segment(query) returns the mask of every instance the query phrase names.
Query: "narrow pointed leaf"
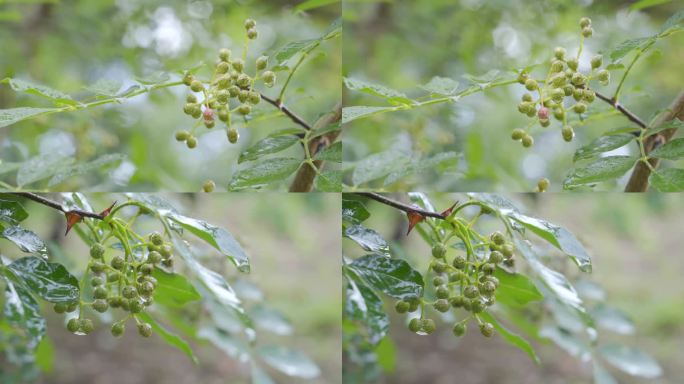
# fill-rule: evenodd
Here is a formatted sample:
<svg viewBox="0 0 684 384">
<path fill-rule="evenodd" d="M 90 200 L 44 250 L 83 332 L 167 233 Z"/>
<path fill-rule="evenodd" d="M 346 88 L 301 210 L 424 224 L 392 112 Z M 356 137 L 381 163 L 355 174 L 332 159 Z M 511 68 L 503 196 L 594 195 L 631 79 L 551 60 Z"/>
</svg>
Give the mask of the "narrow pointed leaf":
<svg viewBox="0 0 684 384">
<path fill-rule="evenodd" d="M 290 147 L 299 141 L 299 137 L 292 135 L 279 135 L 281 136 L 269 137 L 261 140 L 250 147 L 243 152 L 238 159 L 238 163 L 242 163 L 246 161 L 253 161 L 265 155 L 280 152 Z"/>
<path fill-rule="evenodd" d="M 423 289 L 423 279 L 420 273 L 413 269 L 405 260 L 388 258 L 380 255 L 372 254 L 358 258 L 347 266 L 371 286 L 371 287 L 397 299 L 407 299 L 420 297 Z"/>
<path fill-rule="evenodd" d="M 661 192 L 680 192 L 684 191 L 684 169 L 669 168 L 662 170 L 658 170 L 649 176 L 649 184 L 657 190 Z"/>
</svg>

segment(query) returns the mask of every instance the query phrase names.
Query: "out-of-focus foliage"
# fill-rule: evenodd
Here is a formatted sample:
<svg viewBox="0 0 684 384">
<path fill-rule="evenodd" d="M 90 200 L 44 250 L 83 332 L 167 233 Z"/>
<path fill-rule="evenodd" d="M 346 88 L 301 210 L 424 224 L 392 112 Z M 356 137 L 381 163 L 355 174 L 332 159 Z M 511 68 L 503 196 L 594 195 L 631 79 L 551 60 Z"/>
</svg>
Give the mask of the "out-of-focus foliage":
<svg viewBox="0 0 684 384">
<path fill-rule="evenodd" d="M 487 78 L 516 79 L 515 70 L 542 63 L 545 69 L 557 46 L 565 47 L 573 56 L 579 45 L 578 20 L 584 16 L 591 17 L 594 33 L 590 39 L 585 39 L 580 69 L 585 71 L 590 67 L 589 60 L 594 54 L 603 53 L 604 62 L 612 62 L 610 53 L 625 40 L 652 36 L 662 31 L 665 21 L 682 10 L 680 1 L 663 2 L 649 7 L 643 4 L 630 10 L 629 4 L 619 1 L 574 1 L 554 0 L 532 1 L 483 1 L 479 0 L 427 1 L 389 1 L 351 2 L 344 7 L 343 17 L 345 28 L 343 77 L 385 86 L 402 94 L 388 98 L 388 89 L 372 89 L 345 91 L 345 106 L 380 106 L 393 104 L 399 110 L 353 121 L 345 125 L 344 158 L 348 168 L 367 165 L 363 160 L 381 152 L 391 159 L 373 158 L 374 173 L 355 171 L 343 181 L 358 188 L 381 187 L 387 190 L 410 190 L 419 185 L 424 189 L 451 191 L 531 191 L 542 176 L 551 180 L 550 190 L 559 190 L 576 165 L 573 158 L 575 151 L 610 130 L 633 125 L 621 115 L 611 112 L 608 104 L 598 100 L 590 106 L 598 116 L 609 115 L 575 127 L 576 139 L 569 144 L 563 141 L 557 121 L 550 128 L 532 127 L 535 145 L 528 149 L 511 140 L 511 131 L 528 125 L 528 119 L 517 111 L 517 105 L 526 88 L 518 84 L 497 87 L 436 105 L 402 108 L 406 99 L 424 96 L 427 89 L 442 96 L 454 89 L 464 90 L 471 84 L 487 84 Z M 674 33 L 654 44 L 632 68 L 620 94 L 620 102 L 647 122 L 658 112 L 667 107 L 681 90 L 682 76 L 679 66 L 683 53 L 684 33 Z M 610 96 L 617 87 L 624 68 L 611 69 L 612 82 L 602 92 Z M 606 154 L 639 156 L 639 150 L 634 143 Z M 625 184 L 626 177 L 598 185 L 597 189 L 614 189 Z M 390 162 L 395 170 L 408 167 L 408 173 L 377 169 Z M 619 61 L 627 68 L 634 52 Z M 352 113 L 379 112 L 367 110 L 347 110 L 349 121 Z M 461 85 L 442 79 L 434 80 L 435 76 L 453 79 Z M 670 164 L 681 167 L 681 159 Z M 403 167 L 411 159 L 414 165 Z"/>
<path fill-rule="evenodd" d="M 0 37 L 3 53 L 0 59 L 0 79 L 12 78 L 46 86 L 72 98 L 58 97 L 57 101 L 67 106 L 92 96 L 95 88 L 100 94 L 124 94 L 130 86 L 163 83 L 160 73 L 169 73 L 171 82 L 180 80 L 183 71 L 203 62 L 207 64 L 199 73 L 208 78 L 220 48 L 229 47 L 238 56 L 242 50 L 245 32 L 244 22 L 248 17 L 257 20 L 259 38 L 251 42 L 246 62 L 249 69 L 261 54 L 272 55 L 287 44 L 322 37 L 340 15 L 340 4 L 332 2 L 296 9 L 300 1 L 225 0 L 221 1 L 83 1 L 3 2 L 0 6 Z M 70 190 L 152 190 L 197 191 L 204 180 L 213 179 L 220 188 L 226 188 L 235 172 L 255 166 L 249 163 L 237 164 L 241 153 L 271 133 L 297 125 L 263 100 L 255 110 L 248 128 L 237 123 L 241 137 L 237 144 L 229 144 L 224 127 L 211 130 L 199 129 L 197 149 L 191 150 L 174 139 L 174 132 L 191 129 L 194 121 L 183 113 L 187 88 L 181 85 L 152 91 L 115 103 L 74 111 L 34 117 L 0 129 L 0 178 L 3 188 L 11 189 L 19 184 L 31 189 Z M 340 38 L 332 38 L 325 41 L 308 55 L 289 83 L 283 102 L 311 125 L 339 101 Z M 41 89 L 21 93 L 22 85 L 2 84 L 0 88 L 0 109 L 23 107 L 52 108 L 50 101 L 40 97 Z M 274 88 L 263 91 L 269 97 L 276 99 L 289 72 L 277 70 L 278 80 Z M 304 158 L 300 144 L 280 153 L 279 157 Z M 296 51 L 291 59 L 281 64 L 271 57 L 269 68 L 279 64 L 294 65 L 300 57 Z M 58 169 L 70 169 L 55 180 L 48 166 Z M 14 113 L 33 114 L 43 110 L 21 110 Z M 37 167 L 45 169 L 42 175 L 28 171 Z M 283 189 L 287 184 L 280 182 L 269 188 Z M 31 159 L 33 163 L 26 165 L 23 174 L 20 166 Z M 48 89 L 47 93 L 54 101 L 56 95 Z M 3 122 L 13 117 L 2 115 Z"/>
</svg>

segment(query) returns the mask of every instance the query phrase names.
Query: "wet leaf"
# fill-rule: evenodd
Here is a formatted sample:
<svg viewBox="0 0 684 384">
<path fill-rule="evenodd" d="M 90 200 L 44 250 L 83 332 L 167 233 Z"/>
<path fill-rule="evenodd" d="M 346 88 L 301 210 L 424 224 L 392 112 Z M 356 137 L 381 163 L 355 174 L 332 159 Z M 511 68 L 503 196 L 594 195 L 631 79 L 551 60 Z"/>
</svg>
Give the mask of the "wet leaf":
<svg viewBox="0 0 684 384">
<path fill-rule="evenodd" d="M 47 255 L 47 249 L 43 241 L 33 232 L 17 226 L 12 226 L 4 229 L 0 235 L 0 237 L 4 238 L 14 243 L 18 248 L 27 253 L 34 253 L 42 255 Z"/>
<path fill-rule="evenodd" d="M 513 306 L 524 306 L 530 302 L 542 300 L 544 298 L 535 285 L 528 277 L 518 273 L 513 274 L 497 268 L 494 275 L 500 282 L 499 288 L 496 292 L 496 298 L 498 302 Z"/>
<path fill-rule="evenodd" d="M 341 120 L 342 124 L 345 124 L 358 119 L 368 117 L 372 115 L 395 109 L 394 107 L 385 107 L 363 106 L 352 106 L 348 107 L 344 107 L 342 110 L 342 116 Z M 0 114 L 0 125 L 2 120 L 2 116 Z"/>
<path fill-rule="evenodd" d="M 19 186 L 25 186 L 52 176 L 73 164 L 75 160 L 71 157 L 65 157 L 52 154 L 42 155 L 30 159 L 22 164 L 17 173 L 16 181 Z"/>
<path fill-rule="evenodd" d="M 19 108 L 0 109 L 0 128 L 8 126 L 16 123 L 23 120 L 34 117 L 39 115 L 58 110 L 58 108 L 45 108 L 23 107 L 17 107 Z"/>
<path fill-rule="evenodd" d="M 319 152 L 314 156 L 314 160 L 322 160 L 340 163 L 342 162 L 342 142 L 336 142 Z"/>
<path fill-rule="evenodd" d="M 270 366 L 289 376 L 310 379 L 320 376 L 320 370 L 316 364 L 304 354 L 300 352 L 292 350 L 283 346 L 263 346 L 257 349 L 259 356 Z"/>
<path fill-rule="evenodd" d="M 4 200 L 0 199 L 0 221 L 10 224 L 15 225 L 29 217 L 28 213 L 19 202 L 11 200 Z"/>
<path fill-rule="evenodd" d="M 342 172 L 338 170 L 326 170 L 317 176 L 315 180 L 315 189 L 320 192 L 342 192 L 342 186 L 341 182 L 342 176 Z"/>
<path fill-rule="evenodd" d="M 358 258 L 348 265 L 348 268 L 353 271 L 371 286 L 371 287 L 397 299 L 407 299 L 421 297 L 423 286 L 423 279 L 420 273 L 413 269 L 405 260 L 399 259 L 393 259 L 380 255 L 372 254 Z"/>
<path fill-rule="evenodd" d="M 275 384 L 272 378 L 260 367 L 253 361 L 251 364 L 251 384 Z"/>
<path fill-rule="evenodd" d="M 189 344 L 179 336 L 160 325 L 146 312 L 141 312 L 135 315 L 142 321 L 149 323 L 154 332 L 160 336 L 166 343 L 177 348 L 183 352 L 196 364 L 199 363 Z"/>
<path fill-rule="evenodd" d="M 358 224 L 348 226 L 344 232 L 344 236 L 351 239 L 361 246 L 365 250 L 389 256 L 389 246 L 379 233 L 374 230 Z"/>
<path fill-rule="evenodd" d="M 265 185 L 276 181 L 280 181 L 285 179 L 295 172 L 299 167 L 301 163 L 301 159 L 289 158 L 271 158 L 236 172 L 230 181 L 228 186 L 230 190 L 238 190 L 250 187 L 256 187 Z"/>
<path fill-rule="evenodd" d="M 519 335 L 509 330 L 502 325 L 488 312 L 484 311 L 478 315 L 484 320 L 491 323 L 496 331 L 510 344 L 520 349 L 526 353 L 535 363 L 539 364 L 540 361 L 533 348 L 528 341 Z"/>
<path fill-rule="evenodd" d="M 157 279 L 158 283 L 154 293 L 154 301 L 159 304 L 171 307 L 181 307 L 187 303 L 192 301 L 196 301 L 202 298 L 190 281 L 182 275 L 174 273 L 167 273 L 159 269 L 154 269 L 152 276 Z"/>
<path fill-rule="evenodd" d="M 26 346 L 30 350 L 34 350 L 39 344 L 46 332 L 46 320 L 41 316 L 39 305 L 27 289 L 6 279 L 3 314 L 9 323 L 14 326 L 23 331 L 28 340 Z"/>
<path fill-rule="evenodd" d="M 14 261 L 6 267 L 20 283 L 30 289 L 31 292 L 45 300 L 54 303 L 68 303 L 79 299 L 79 289 L 78 280 L 66 270 L 64 266 L 58 263 L 51 263 L 39 257 L 28 256 Z"/>
<path fill-rule="evenodd" d="M 618 384 L 617 380 L 599 363 L 594 358 L 593 363 L 593 372 L 594 384 Z"/>
<path fill-rule="evenodd" d="M 406 152 L 394 149 L 388 151 L 377 153 L 359 161 L 356 165 L 352 175 L 352 182 L 355 186 L 384 177 L 393 172 L 398 168 L 404 167 L 410 160 Z"/>
<path fill-rule="evenodd" d="M 612 344 L 599 347 L 599 351 L 603 358 L 615 367 L 633 376 L 637 376 L 647 378 L 655 378 L 662 375 L 662 369 L 656 360 L 649 355 L 635 348 L 622 345 Z"/>
<path fill-rule="evenodd" d="M 615 135 L 601 136 L 592 142 L 578 149 L 574 154 L 573 161 L 575 161 L 592 158 L 601 153 L 610 151 L 621 147 L 629 143 L 636 138 L 635 136 L 630 134 L 617 134 Z"/>
<path fill-rule="evenodd" d="M 410 104 L 414 102 L 403 93 L 382 85 L 372 83 L 358 79 L 348 78 L 344 78 L 344 84 L 348 89 L 362 92 L 392 101 L 396 101 L 405 104 Z"/>
<path fill-rule="evenodd" d="M 343 220 L 349 223 L 354 224 L 359 224 L 369 218 L 370 214 L 366 208 L 363 203 L 357 200 L 346 199 L 343 194 L 342 203 L 342 216 Z"/>
<path fill-rule="evenodd" d="M 658 170 L 649 176 L 649 184 L 657 190 L 661 192 L 680 192 L 684 191 L 684 169 L 669 168 L 662 170 Z"/>
<path fill-rule="evenodd" d="M 66 180 L 72 177 L 85 174 L 92 171 L 111 165 L 117 164 L 126 159 L 126 156 L 121 154 L 107 154 L 88 162 L 75 164 L 58 169 L 48 183 L 48 187 L 51 187 L 61 183 Z"/>
<path fill-rule="evenodd" d="M 440 95 L 445 96 L 450 96 L 455 94 L 459 84 L 458 82 L 450 78 L 436 76 L 431 79 L 430 82 L 420 87 L 432 94 Z"/>
<path fill-rule="evenodd" d="M 293 328 L 291 324 L 280 311 L 262 305 L 258 305 L 252 309 L 249 313 L 256 327 L 266 330 L 279 335 L 288 335 L 293 332 Z"/>
<path fill-rule="evenodd" d="M 364 327 L 367 336 L 370 343 L 374 345 L 384 338 L 389 328 L 389 319 L 383 308 L 382 301 L 364 281 L 352 271 L 345 267 L 343 271 L 347 281 L 345 293 L 344 312 L 344 318 L 357 321 Z"/>
<path fill-rule="evenodd" d="M 673 119 L 662 124 L 657 127 L 651 128 L 644 132 L 643 132 L 645 137 L 651 136 L 666 130 L 673 129 L 684 129 L 684 121 L 677 119 Z"/>
<path fill-rule="evenodd" d="M 384 181 L 385 186 L 392 184 L 412 174 L 421 173 L 433 169 L 440 171 L 451 168 L 455 168 L 458 163 L 459 154 L 455 152 L 443 152 L 434 156 L 413 160 L 404 164 L 403 164 L 390 173 Z"/>
<path fill-rule="evenodd" d="M 80 103 L 70 98 L 72 97 L 62 92 L 43 85 L 33 83 L 29 81 L 19 79 L 5 78 L 0 83 L 4 83 L 9 84 L 12 89 L 17 92 L 22 92 L 46 98 L 51 100 L 57 104 L 77 105 Z"/>
<path fill-rule="evenodd" d="M 649 155 L 649 157 L 662 159 L 675 160 L 684 157 L 684 138 L 679 138 L 668 142 L 652 151 Z"/>
<path fill-rule="evenodd" d="M 634 323 L 632 321 L 625 313 L 617 309 L 604 304 L 600 304 L 590 311 L 595 320 L 597 325 L 607 330 L 621 334 L 630 334 L 634 333 L 635 329 Z"/>
<path fill-rule="evenodd" d="M 644 37 L 642 38 L 631 39 L 624 41 L 614 48 L 610 53 L 610 57 L 613 62 L 621 59 L 628 54 L 634 50 L 638 49 L 642 50 L 656 40 L 652 37 Z"/>
<path fill-rule="evenodd" d="M 623 175 L 635 165 L 636 159 L 629 156 L 611 156 L 609 157 L 603 157 L 583 167 L 574 169 L 564 182 L 564 189 L 571 189 L 580 186 L 615 179 Z"/>
<path fill-rule="evenodd" d="M 241 340 L 231 336 L 231 335 L 214 327 L 203 327 L 199 331 L 197 336 L 202 339 L 205 339 L 210 341 L 229 356 L 241 362 L 247 361 L 249 358 L 249 347 Z"/>
<path fill-rule="evenodd" d="M 255 160 L 265 155 L 280 152 L 290 147 L 299 141 L 299 137 L 292 135 L 279 135 L 281 136 L 269 137 L 261 140 L 250 147 L 243 152 L 238 159 L 238 163 Z"/>
<path fill-rule="evenodd" d="M 116 97 L 123 84 L 120 80 L 100 79 L 97 82 L 85 88 L 85 89 L 98 95 L 112 97 Z"/>
<path fill-rule="evenodd" d="M 588 359 L 590 355 L 589 347 L 581 340 L 574 335 L 557 327 L 551 326 L 546 326 L 540 330 L 539 337 L 549 339 L 572 356 L 584 361 Z"/>
</svg>

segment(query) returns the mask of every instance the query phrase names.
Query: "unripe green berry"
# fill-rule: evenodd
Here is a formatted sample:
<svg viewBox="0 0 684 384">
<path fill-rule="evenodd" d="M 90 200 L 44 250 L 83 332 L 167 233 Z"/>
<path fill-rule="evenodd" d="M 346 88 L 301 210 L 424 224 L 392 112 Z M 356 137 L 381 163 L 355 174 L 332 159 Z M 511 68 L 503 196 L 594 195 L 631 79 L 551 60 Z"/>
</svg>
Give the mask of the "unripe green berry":
<svg viewBox="0 0 684 384">
<path fill-rule="evenodd" d="M 114 337 L 118 337 L 122 336 L 125 331 L 125 324 L 123 323 L 118 322 L 118 323 L 113 324 L 111 328 L 111 333 Z"/>
<path fill-rule="evenodd" d="M 533 100 L 533 96 L 529 93 L 524 93 L 522 97 L 522 101 L 527 102 L 531 102 Z"/>
<path fill-rule="evenodd" d="M 481 269 L 483 273 L 487 274 L 485 275 L 490 275 L 494 273 L 496 269 L 496 267 L 495 265 L 490 263 L 485 263 L 487 264 L 482 265 Z"/>
<path fill-rule="evenodd" d="M 197 101 L 197 97 L 193 94 L 189 94 L 188 96 L 187 94 L 186 101 L 188 103 L 196 103 Z"/>
<path fill-rule="evenodd" d="M 497 231 L 495 231 L 490 235 L 490 239 L 494 244 L 499 245 L 503 245 L 505 242 L 505 237 L 501 232 Z"/>
<path fill-rule="evenodd" d="M 128 285 L 129 286 L 124 286 L 121 292 L 122 292 L 122 296 L 125 298 L 130 299 L 135 297 L 137 293 L 135 287 Z"/>
<path fill-rule="evenodd" d="M 516 141 L 521 140 L 524 135 L 525 135 L 525 131 L 522 129 L 517 128 L 512 131 L 511 138 Z"/>
<path fill-rule="evenodd" d="M 462 305 L 462 306 L 466 311 L 470 311 L 472 308 L 472 302 L 470 299 L 464 298 Z"/>
<path fill-rule="evenodd" d="M 247 100 L 250 104 L 255 105 L 259 104 L 261 100 L 261 96 L 260 93 L 254 91 L 250 91 L 248 94 L 248 100 Z"/>
<path fill-rule="evenodd" d="M 185 141 L 190 135 L 191 134 L 187 131 L 184 130 L 176 132 L 175 137 L 176 140 L 180 142 Z"/>
<path fill-rule="evenodd" d="M 56 303 L 53 307 L 54 312 L 59 313 L 57 314 L 62 314 L 66 312 L 66 307 L 67 307 L 66 303 Z"/>
<path fill-rule="evenodd" d="M 592 103 L 595 99 L 595 92 L 590 90 L 584 90 L 583 95 L 583 100 L 584 100 L 588 103 Z"/>
<path fill-rule="evenodd" d="M 580 73 L 576 72 L 575 75 L 574 73 L 571 80 L 572 84 L 573 84 L 577 86 L 583 85 L 586 81 L 586 77 Z"/>
<path fill-rule="evenodd" d="M 563 87 L 564 95 L 567 96 L 571 96 L 573 93 L 575 89 L 572 85 L 568 84 Z"/>
<path fill-rule="evenodd" d="M 441 286 L 445 284 L 445 280 L 444 278 L 440 276 L 437 276 L 433 278 L 433 284 L 436 288 L 437 287 Z"/>
<path fill-rule="evenodd" d="M 155 288 L 153 284 L 149 282 L 143 282 L 138 286 L 138 290 L 141 295 L 145 296 L 151 294 L 154 290 Z"/>
<path fill-rule="evenodd" d="M 204 124 L 206 128 L 210 129 L 214 127 L 215 125 L 215 124 L 214 120 L 204 120 Z"/>
<path fill-rule="evenodd" d="M 556 88 L 552 90 L 551 95 L 552 99 L 557 102 L 561 102 L 565 96 L 564 90 L 560 88 Z"/>
<path fill-rule="evenodd" d="M 240 93 L 240 89 L 238 86 L 234 85 L 228 87 L 228 91 L 231 98 L 233 98 L 237 97 Z"/>
<path fill-rule="evenodd" d="M 196 119 L 202 116 L 202 110 L 199 104 L 196 104 L 193 109 L 192 112 L 191 116 Z"/>
<path fill-rule="evenodd" d="M 557 73 L 550 78 L 550 84 L 555 87 L 561 87 L 565 85 L 567 80 L 566 75 L 563 73 Z"/>
<path fill-rule="evenodd" d="M 408 312 L 414 312 L 419 308 L 420 302 L 421 301 L 416 298 L 414 298 L 408 300 L 410 306 Z"/>
<path fill-rule="evenodd" d="M 252 28 L 248 30 L 247 31 L 247 37 L 251 40 L 253 40 L 257 38 L 258 36 L 258 32 L 256 28 Z"/>
<path fill-rule="evenodd" d="M 147 261 L 152 264 L 156 264 L 160 262 L 162 260 L 162 256 L 159 252 L 155 251 L 151 251 L 148 255 Z"/>
<path fill-rule="evenodd" d="M 560 108 L 554 108 L 553 112 L 554 116 L 557 120 L 563 120 L 565 113 L 564 109 Z"/>
<path fill-rule="evenodd" d="M 587 108 L 585 103 L 579 102 L 573 106 L 573 111 L 576 113 L 580 114 L 585 112 Z"/>
<path fill-rule="evenodd" d="M 519 73 L 517 80 L 519 83 L 524 85 L 528 79 L 529 77 L 529 75 L 525 72 L 523 71 Z"/>
<path fill-rule="evenodd" d="M 203 83 L 198 80 L 193 80 L 191 84 L 190 85 L 191 90 L 195 92 L 199 92 L 203 90 L 204 88 Z"/>
<path fill-rule="evenodd" d="M 608 82 L 610 78 L 610 74 L 609 71 L 604 69 L 604 70 L 599 71 L 597 75 L 598 80 L 602 82 Z"/>
<path fill-rule="evenodd" d="M 149 275 L 153 272 L 154 268 L 155 267 L 151 264 L 144 264 L 140 266 L 140 272 L 144 275 Z"/>
<path fill-rule="evenodd" d="M 490 281 L 485 281 L 485 282 L 481 284 L 481 291 L 487 293 L 493 293 L 496 289 L 497 288 L 495 284 Z"/>
<path fill-rule="evenodd" d="M 78 331 L 79 331 L 80 326 L 79 321 L 77 318 L 73 318 L 69 320 L 67 324 L 67 328 L 70 332 L 74 333 Z"/>
<path fill-rule="evenodd" d="M 569 58 L 566 63 L 571 70 L 576 71 L 578 67 L 579 63 L 577 59 L 575 58 Z"/>
<path fill-rule="evenodd" d="M 99 299 L 94 301 L 92 305 L 93 309 L 97 311 L 97 312 L 104 313 L 109 307 L 108 301 L 103 299 Z"/>
<path fill-rule="evenodd" d="M 545 178 L 541 178 L 538 182 L 537 187 L 538 191 L 541 192 L 545 192 L 548 188 L 549 184 L 549 180 Z"/>
<path fill-rule="evenodd" d="M 409 309 L 410 305 L 408 302 L 401 300 L 400 300 L 396 302 L 395 307 L 396 312 L 401 314 L 406 313 Z"/>
<path fill-rule="evenodd" d="M 443 285 L 440 286 L 436 288 L 435 294 L 438 299 L 445 299 L 449 297 L 450 293 L 450 292 L 447 286 Z"/>
<path fill-rule="evenodd" d="M 268 56 L 260 56 L 256 61 L 256 69 L 258 70 L 262 70 L 266 68 L 268 64 Z"/>
<path fill-rule="evenodd" d="M 220 61 L 216 66 L 216 73 L 220 74 L 224 74 L 228 72 L 230 68 L 230 64 L 224 61 Z"/>
<path fill-rule="evenodd" d="M 591 65 L 592 69 L 596 69 L 600 67 L 602 64 L 602 55 L 599 54 L 592 57 L 591 61 Z"/>
<path fill-rule="evenodd" d="M 251 111 L 251 106 L 247 104 L 243 104 L 238 107 L 238 112 L 243 115 L 248 115 Z"/>
<path fill-rule="evenodd" d="M 449 299 L 449 302 L 452 307 L 457 308 L 462 307 L 464 303 L 465 298 L 462 296 L 454 296 Z"/>
<path fill-rule="evenodd" d="M 490 337 L 492 336 L 494 332 L 494 328 L 492 324 L 488 322 L 487 322 L 480 324 L 480 331 L 482 335 L 486 337 Z"/>
<path fill-rule="evenodd" d="M 256 21 L 250 18 L 249 18 L 245 20 L 244 25 L 245 29 L 248 30 L 255 27 L 256 25 Z"/>
<path fill-rule="evenodd" d="M 584 90 L 580 88 L 575 88 L 575 90 L 573 92 L 573 98 L 577 101 L 581 100 L 583 97 Z"/>
<path fill-rule="evenodd" d="M 564 126 L 562 129 L 562 136 L 565 141 L 568 142 L 572 141 L 572 140 L 574 137 L 574 131 L 571 126 Z"/>
<path fill-rule="evenodd" d="M 152 329 L 149 323 L 141 323 L 137 325 L 138 332 L 141 336 L 146 337 L 150 337 L 152 332 Z"/>
<path fill-rule="evenodd" d="M 108 297 L 107 301 L 110 307 L 114 308 L 118 308 L 121 307 L 122 302 L 123 298 L 118 296 Z"/>
<path fill-rule="evenodd" d="M 230 50 L 226 48 L 222 48 L 219 52 L 219 58 L 220 60 L 225 62 L 229 61 L 231 56 L 231 52 Z"/>
<path fill-rule="evenodd" d="M 566 52 L 566 51 L 564 48 L 560 47 L 556 47 L 554 50 L 554 57 L 559 60 L 563 60 L 565 56 Z"/>
<path fill-rule="evenodd" d="M 587 38 L 591 37 L 593 34 L 593 29 L 589 26 L 585 27 L 584 27 L 581 32 L 583 37 Z"/>
<path fill-rule="evenodd" d="M 501 248 L 501 252 L 504 257 L 505 258 L 509 258 L 513 256 L 514 248 L 514 247 L 512 244 L 508 243 L 506 244 L 504 244 Z"/>
<path fill-rule="evenodd" d="M 103 299 L 107 298 L 108 294 L 107 290 L 106 288 L 102 286 L 99 286 L 95 288 L 93 292 L 93 297 L 96 299 Z"/>
<path fill-rule="evenodd" d="M 536 80 L 532 79 L 528 79 L 525 81 L 525 85 L 526 89 L 532 91 L 537 89 L 538 87 Z"/>
<path fill-rule="evenodd" d="M 438 258 L 443 258 L 446 254 L 447 249 L 445 245 L 441 243 L 437 243 L 432 246 L 431 252 L 433 257 Z"/>
<path fill-rule="evenodd" d="M 239 102 L 244 103 L 246 102 L 249 96 L 249 91 L 245 90 L 240 90 L 237 97 Z"/>
<path fill-rule="evenodd" d="M 182 80 L 184 85 L 189 86 L 191 85 L 192 81 L 194 81 L 194 77 L 192 74 L 188 73 L 186 73 L 183 78 Z"/>
<path fill-rule="evenodd" d="M 229 92 L 228 91 L 224 89 L 225 90 L 219 90 L 216 94 L 216 100 L 217 100 L 219 104 L 224 104 L 228 103 L 230 96 Z"/>
<path fill-rule="evenodd" d="M 210 193 L 214 191 L 215 187 L 215 182 L 212 180 L 208 180 L 203 183 L 202 188 L 203 192 L 208 193 Z"/>
<path fill-rule="evenodd" d="M 102 258 L 105 252 L 105 249 L 103 245 L 98 243 L 96 243 L 91 246 L 90 251 L 90 256 L 95 259 L 99 259 Z"/>
<path fill-rule="evenodd" d="M 192 136 L 191 136 L 187 138 L 186 142 L 186 146 L 191 149 L 195 148 L 197 145 L 197 141 L 196 137 Z"/>
<path fill-rule="evenodd" d="M 564 67 L 564 65 L 562 61 L 558 60 L 554 60 L 551 64 L 551 72 L 553 73 L 557 73 L 563 71 Z"/>
<path fill-rule="evenodd" d="M 102 277 L 96 276 L 91 279 L 91 285 L 94 287 L 100 286 L 104 284 L 104 280 Z"/>
<path fill-rule="evenodd" d="M 138 299 L 130 299 L 129 302 L 129 311 L 132 313 L 140 313 L 144 308 L 144 306 L 142 302 Z"/>
<path fill-rule="evenodd" d="M 453 267 L 457 269 L 461 269 L 465 268 L 466 264 L 466 259 L 462 256 L 459 256 L 455 257 L 452 263 Z"/>
<path fill-rule="evenodd" d="M 270 83 L 272 87 L 276 80 L 276 76 L 274 72 L 270 71 L 265 71 L 264 73 L 263 71 L 262 77 L 264 81 L 264 82 L 268 87 Z"/>
<path fill-rule="evenodd" d="M 73 312 L 78 308 L 79 304 L 79 303 L 75 301 L 76 302 L 72 302 L 68 304 L 67 303 L 66 312 L 69 313 Z"/>
<path fill-rule="evenodd" d="M 446 312 L 450 309 L 450 305 L 448 301 L 445 299 L 438 299 L 433 305 L 434 309 L 438 311 L 443 313 Z"/>
<path fill-rule="evenodd" d="M 466 331 L 466 325 L 462 323 L 456 323 L 452 329 L 452 331 L 455 336 L 460 337 L 464 335 Z"/>
<path fill-rule="evenodd" d="M 470 311 L 473 313 L 481 313 L 485 308 L 485 304 L 479 299 L 473 299 L 471 303 L 471 307 Z"/>
<path fill-rule="evenodd" d="M 415 333 L 416 332 L 420 331 L 421 327 L 421 322 L 419 318 L 414 318 L 409 321 L 408 327 L 410 331 Z"/>
<path fill-rule="evenodd" d="M 583 28 L 584 28 L 591 25 L 591 19 L 587 17 L 582 17 L 579 22 L 580 27 Z"/>
<path fill-rule="evenodd" d="M 230 76 L 225 75 L 220 77 L 219 77 L 216 82 L 217 88 L 220 90 L 228 89 L 231 84 L 231 80 Z"/>
<path fill-rule="evenodd" d="M 478 296 L 478 291 L 477 287 L 471 285 L 465 287 L 463 293 L 465 297 L 470 299 L 474 298 Z"/>
<path fill-rule="evenodd" d="M 123 269 L 125 265 L 125 260 L 120 256 L 114 256 L 116 257 L 112 258 L 111 263 L 112 268 L 119 270 Z"/>
<path fill-rule="evenodd" d="M 494 251 L 490 253 L 488 261 L 491 263 L 496 264 L 498 264 L 502 262 L 504 258 L 504 255 L 502 254 L 503 253 L 498 251 Z"/>
<path fill-rule="evenodd" d="M 172 268 L 174 263 L 173 260 L 174 259 L 169 258 L 162 260 L 162 265 L 168 268 Z"/>
<path fill-rule="evenodd" d="M 219 109 L 218 110 L 218 117 L 220 121 L 227 122 L 229 119 L 229 113 L 227 109 L 225 108 L 221 108 Z"/>
<path fill-rule="evenodd" d="M 236 82 L 239 87 L 245 88 L 249 86 L 251 81 L 251 79 L 248 75 L 244 74 L 240 74 Z"/>
<path fill-rule="evenodd" d="M 442 273 L 447 269 L 447 265 L 444 263 L 440 261 L 436 261 L 431 264 L 431 266 L 432 268 L 435 273 Z"/>
<path fill-rule="evenodd" d="M 421 330 L 427 334 L 429 334 L 433 333 L 436 328 L 436 326 L 433 319 L 423 319 L 421 322 Z"/>
<path fill-rule="evenodd" d="M 94 329 L 94 325 L 91 319 L 81 319 L 79 322 L 79 327 L 80 331 L 86 334 L 90 334 Z"/>
<path fill-rule="evenodd" d="M 240 73 L 243 71 L 244 67 L 244 61 L 241 59 L 233 59 L 235 60 L 231 61 L 231 64 L 234 70 Z"/>
</svg>

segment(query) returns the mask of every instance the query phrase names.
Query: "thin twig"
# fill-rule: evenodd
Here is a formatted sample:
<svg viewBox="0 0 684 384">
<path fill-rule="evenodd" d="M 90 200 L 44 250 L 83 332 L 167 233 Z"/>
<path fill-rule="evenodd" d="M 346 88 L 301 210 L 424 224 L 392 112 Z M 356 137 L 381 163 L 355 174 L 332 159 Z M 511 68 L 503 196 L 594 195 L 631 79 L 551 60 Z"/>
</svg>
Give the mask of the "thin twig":
<svg viewBox="0 0 684 384">
<path fill-rule="evenodd" d="M 96 213 L 79 209 L 66 210 L 62 205 L 55 201 L 46 198 L 34 193 L 28 192 L 15 192 L 14 195 L 21 196 L 57 210 L 66 214 L 66 213 L 77 214 L 83 217 L 88 217 L 96 219 L 102 220 L 106 217 L 109 212 L 103 213 Z"/>
<path fill-rule="evenodd" d="M 358 192 L 357 195 L 364 196 L 386 205 L 396 208 L 407 213 L 417 213 L 423 216 L 436 218 L 441 219 L 445 219 L 447 215 L 422 209 L 416 206 L 409 205 L 386 197 L 377 193 L 371 192 Z"/>
<path fill-rule="evenodd" d="M 278 100 L 274 100 L 263 94 L 261 94 L 261 98 L 274 106 L 290 118 L 294 122 L 302 127 L 307 130 L 311 130 L 312 129 L 311 125 L 307 123 L 304 119 L 299 116 L 283 104 Z"/>
<path fill-rule="evenodd" d="M 641 129 L 647 129 L 648 125 L 632 112 L 630 111 L 617 101 L 616 99 L 610 98 L 600 93 L 595 91 L 596 96 L 600 99 L 604 101 L 612 106 L 624 115 L 631 121 L 638 125 Z M 639 133 L 637 131 L 637 136 Z"/>
</svg>

